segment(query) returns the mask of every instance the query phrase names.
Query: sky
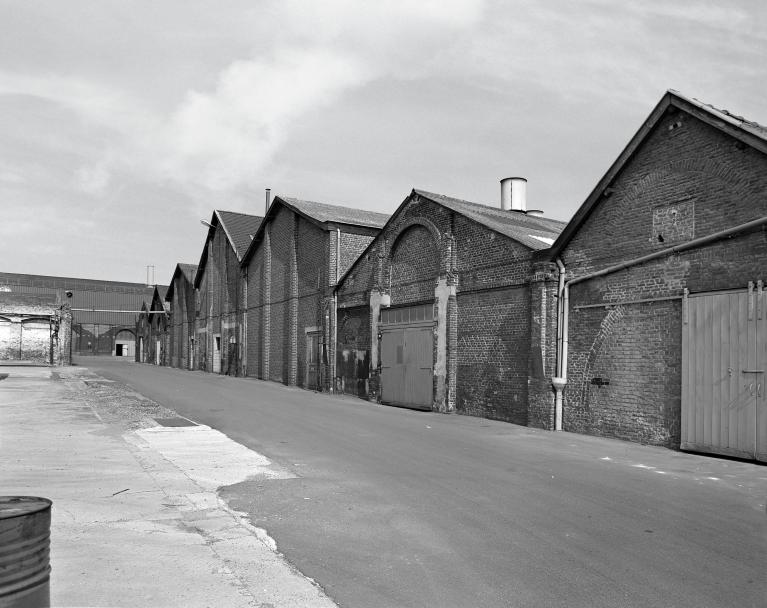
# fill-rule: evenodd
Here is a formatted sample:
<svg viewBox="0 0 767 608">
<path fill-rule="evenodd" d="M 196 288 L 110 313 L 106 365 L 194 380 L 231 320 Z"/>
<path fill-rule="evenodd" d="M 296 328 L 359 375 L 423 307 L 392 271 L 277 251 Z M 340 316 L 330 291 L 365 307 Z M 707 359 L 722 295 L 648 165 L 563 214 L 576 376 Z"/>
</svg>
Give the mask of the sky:
<svg viewBox="0 0 767 608">
<path fill-rule="evenodd" d="M 533 0 L 308 1 L 213 0 L 0 0 L 0 271 L 143 282 L 152 264 L 156 282 L 167 285 L 177 262 L 198 263 L 208 229 L 199 220 L 210 220 L 214 208 L 263 215 L 265 187 L 277 194 L 391 214 L 414 187 L 495 206 L 500 204 L 500 178 L 526 176 L 529 208 L 543 209 L 547 217 L 569 220 L 669 88 L 767 125 L 767 4 L 762 0 L 695 1 Z"/>
</svg>

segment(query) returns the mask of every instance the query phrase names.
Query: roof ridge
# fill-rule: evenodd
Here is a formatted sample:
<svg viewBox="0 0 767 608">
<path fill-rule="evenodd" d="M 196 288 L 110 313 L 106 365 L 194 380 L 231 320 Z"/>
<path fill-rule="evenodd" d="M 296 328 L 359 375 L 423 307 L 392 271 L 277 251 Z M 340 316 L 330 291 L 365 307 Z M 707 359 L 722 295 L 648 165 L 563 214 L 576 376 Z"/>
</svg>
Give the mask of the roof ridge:
<svg viewBox="0 0 767 608">
<path fill-rule="evenodd" d="M 384 216 L 389 216 L 389 214 L 377 211 L 373 211 L 357 207 L 353 207 L 346 205 L 342 205 L 331 203 L 327 203 L 306 199 L 302 199 L 294 197 L 282 196 L 278 197 L 286 202 L 292 202 L 305 203 L 327 207 L 345 209 Z"/>
<path fill-rule="evenodd" d="M 491 214 L 497 217 L 510 220 L 514 219 L 525 220 L 540 220 L 546 222 L 555 222 L 565 225 L 568 221 L 545 217 L 538 215 L 534 216 L 522 211 L 512 210 L 505 210 L 499 207 L 471 201 L 450 196 L 418 189 L 414 188 L 415 192 L 427 195 L 436 196 L 455 201 L 472 206 L 485 213 Z M 511 215 L 512 211 L 519 215 Z"/>
</svg>

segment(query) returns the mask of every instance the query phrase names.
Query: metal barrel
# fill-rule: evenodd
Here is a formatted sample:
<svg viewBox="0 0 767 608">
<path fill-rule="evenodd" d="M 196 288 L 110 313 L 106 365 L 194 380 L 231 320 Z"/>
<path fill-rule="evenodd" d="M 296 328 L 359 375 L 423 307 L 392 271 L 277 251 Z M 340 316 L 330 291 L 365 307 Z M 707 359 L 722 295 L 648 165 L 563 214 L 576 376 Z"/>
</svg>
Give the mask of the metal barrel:
<svg viewBox="0 0 767 608">
<path fill-rule="evenodd" d="M 22 496 L 0 496 L 0 608 L 46 608 L 50 606 L 50 566 L 49 549 L 50 545 L 51 501 L 45 498 Z"/>
</svg>

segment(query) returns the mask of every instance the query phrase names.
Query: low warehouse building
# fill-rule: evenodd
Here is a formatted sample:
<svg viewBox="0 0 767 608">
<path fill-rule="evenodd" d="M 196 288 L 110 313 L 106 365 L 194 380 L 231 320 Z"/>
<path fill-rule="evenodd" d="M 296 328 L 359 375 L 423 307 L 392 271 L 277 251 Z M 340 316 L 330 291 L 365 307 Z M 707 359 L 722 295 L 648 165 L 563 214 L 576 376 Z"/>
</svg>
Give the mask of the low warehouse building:
<svg viewBox="0 0 767 608">
<path fill-rule="evenodd" d="M 261 217 L 229 211 L 216 210 L 207 224 L 209 229 L 194 281 L 197 298 L 195 314 L 195 347 L 193 356 L 196 369 L 216 373 L 231 375 L 241 375 L 245 353 L 244 344 L 244 283 L 240 263 L 262 221 Z"/>
<path fill-rule="evenodd" d="M 242 261 L 247 280 L 246 294 L 247 308 L 247 375 L 316 390 L 337 390 L 334 382 L 336 361 L 333 356 L 336 340 L 334 287 L 343 274 L 378 233 L 388 217 L 383 214 L 340 206 L 277 196 L 271 203 L 264 219 Z"/>
<path fill-rule="evenodd" d="M 767 128 L 669 90 L 552 246 L 548 260 L 561 264 L 564 274 L 560 313 L 562 330 L 558 361 L 553 372 L 563 390 L 561 411 L 551 399 L 549 411 L 531 422 L 544 427 L 552 417 L 566 430 L 685 449 L 767 460 L 767 297 L 764 292 L 767 263 Z"/>
<path fill-rule="evenodd" d="M 196 297 L 194 286 L 194 280 L 197 269 L 197 265 L 178 263 L 174 271 L 166 296 L 169 311 L 168 342 L 168 364 L 174 367 L 184 369 L 194 369 L 194 352 Z"/>
<path fill-rule="evenodd" d="M 550 247 L 565 223 L 541 217 L 541 213 L 525 209 L 526 179 L 512 178 L 502 181 L 501 209 L 414 189 L 385 225 L 380 234 L 352 266 L 337 287 L 339 339 L 337 353 L 340 380 L 345 390 L 400 406 L 474 415 L 524 424 L 528 421 L 528 381 L 534 352 L 540 356 L 540 339 L 531 340 L 533 317 L 539 309 L 537 283 L 554 278 L 539 271 L 532 258 L 536 251 Z"/>
</svg>

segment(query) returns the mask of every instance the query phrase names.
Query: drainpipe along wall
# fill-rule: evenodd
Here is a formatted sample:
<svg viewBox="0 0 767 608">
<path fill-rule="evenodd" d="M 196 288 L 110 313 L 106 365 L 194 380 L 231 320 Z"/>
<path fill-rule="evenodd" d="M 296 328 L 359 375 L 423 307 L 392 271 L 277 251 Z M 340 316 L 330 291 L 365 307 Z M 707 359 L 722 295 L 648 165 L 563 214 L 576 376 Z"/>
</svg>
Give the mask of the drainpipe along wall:
<svg viewBox="0 0 767 608">
<path fill-rule="evenodd" d="M 571 286 L 598 277 L 614 273 L 624 269 L 676 253 L 714 242 L 767 224 L 767 216 L 684 243 L 649 254 L 575 278 L 565 281 L 565 266 L 558 257 L 556 261 L 559 271 L 558 332 L 557 368 L 557 376 L 551 380 L 556 392 L 555 409 L 555 430 L 562 431 L 562 393 L 567 381 L 567 372 L 569 321 L 569 291 Z"/>
</svg>

